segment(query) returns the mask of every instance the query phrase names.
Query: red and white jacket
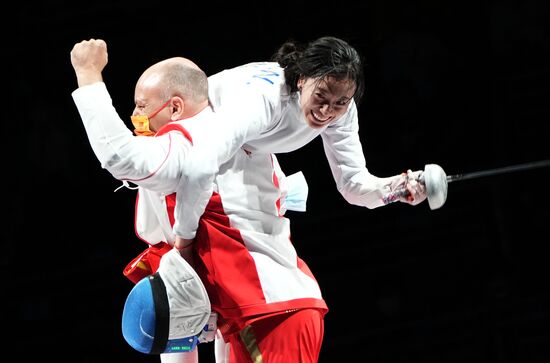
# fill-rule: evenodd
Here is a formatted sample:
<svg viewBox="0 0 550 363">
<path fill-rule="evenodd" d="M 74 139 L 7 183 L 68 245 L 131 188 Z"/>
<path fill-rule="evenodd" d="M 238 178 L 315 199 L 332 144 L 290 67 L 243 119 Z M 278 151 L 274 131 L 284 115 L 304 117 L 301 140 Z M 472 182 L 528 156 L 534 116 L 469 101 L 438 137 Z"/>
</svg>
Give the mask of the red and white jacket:
<svg viewBox="0 0 550 363">
<path fill-rule="evenodd" d="M 219 166 L 214 182 L 194 190 L 210 193 L 195 236 L 195 268 L 207 289 L 213 310 L 219 314 L 218 328 L 225 334 L 238 329 L 252 316 L 263 315 L 303 308 L 317 308 L 327 312 L 327 307 L 315 278 L 305 262 L 299 258 L 292 242 L 289 220 L 284 216 L 289 185 L 275 157 L 271 153 L 253 152 L 241 148 Z M 161 242 L 173 243 L 175 236 L 172 226 L 177 219 L 185 220 L 185 210 L 179 216 L 174 208 L 174 192 L 183 190 L 188 180 L 182 172 L 186 166 L 189 156 L 204 150 L 196 145 L 205 145 L 209 135 L 204 128 L 195 128 L 197 122 L 209 123 L 209 130 L 216 130 L 217 122 L 213 111 L 208 108 L 193 118 L 169 123 L 154 137 L 135 137 L 116 113 L 103 82 L 77 89 L 73 95 L 82 118 L 91 144 L 102 166 L 110 171 L 119 180 L 130 181 L 140 186 L 136 207 L 136 232 L 140 238 L 153 246 Z"/>
<path fill-rule="evenodd" d="M 292 242 L 289 221 L 284 215 L 286 208 L 286 200 L 289 190 L 289 178 L 285 177 L 274 155 L 250 153 L 242 149 L 228 162 L 222 165 L 214 184 L 214 192 L 200 221 L 195 240 L 195 269 L 203 281 L 209 296 L 213 310 L 219 314 L 218 326 L 222 332 L 227 333 L 240 328 L 246 323 L 248 317 L 302 308 L 319 308 L 326 312 L 327 308 L 316 280 L 305 262 L 299 258 Z M 175 237 L 172 231 L 175 194 L 163 195 L 140 188 L 136 205 L 136 232 L 141 239 L 153 245 L 163 241 L 173 245 Z"/>
</svg>

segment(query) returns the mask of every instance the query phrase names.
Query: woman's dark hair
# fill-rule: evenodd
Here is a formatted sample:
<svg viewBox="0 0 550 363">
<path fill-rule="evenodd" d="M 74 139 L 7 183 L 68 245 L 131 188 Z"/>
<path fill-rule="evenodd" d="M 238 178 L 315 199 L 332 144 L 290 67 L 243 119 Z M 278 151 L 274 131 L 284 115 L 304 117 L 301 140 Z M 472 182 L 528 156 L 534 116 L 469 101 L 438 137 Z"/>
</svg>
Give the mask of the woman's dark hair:
<svg viewBox="0 0 550 363">
<path fill-rule="evenodd" d="M 360 56 L 356 50 L 345 41 L 336 37 L 326 36 L 311 42 L 304 46 L 292 40 L 285 42 L 272 57 L 271 60 L 278 62 L 285 72 L 285 82 L 290 88 L 292 92 L 298 91 L 297 83 L 300 76 L 323 79 L 328 76 L 332 76 L 339 80 L 349 79 L 355 82 L 356 88 L 354 95 L 355 102 L 359 103 L 364 91 L 364 79 L 362 61 Z"/>
</svg>

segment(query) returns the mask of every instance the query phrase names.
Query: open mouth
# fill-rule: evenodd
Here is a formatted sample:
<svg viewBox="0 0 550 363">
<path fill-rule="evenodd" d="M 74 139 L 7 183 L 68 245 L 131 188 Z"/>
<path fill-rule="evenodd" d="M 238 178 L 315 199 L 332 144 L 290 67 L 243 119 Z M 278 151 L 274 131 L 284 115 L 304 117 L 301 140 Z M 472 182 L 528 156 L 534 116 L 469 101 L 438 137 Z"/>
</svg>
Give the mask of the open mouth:
<svg viewBox="0 0 550 363">
<path fill-rule="evenodd" d="M 319 124 L 323 124 L 329 121 L 331 118 L 330 116 L 324 117 L 321 116 L 321 115 L 314 113 L 316 112 L 311 111 L 311 115 L 312 115 L 314 120 Z"/>
</svg>

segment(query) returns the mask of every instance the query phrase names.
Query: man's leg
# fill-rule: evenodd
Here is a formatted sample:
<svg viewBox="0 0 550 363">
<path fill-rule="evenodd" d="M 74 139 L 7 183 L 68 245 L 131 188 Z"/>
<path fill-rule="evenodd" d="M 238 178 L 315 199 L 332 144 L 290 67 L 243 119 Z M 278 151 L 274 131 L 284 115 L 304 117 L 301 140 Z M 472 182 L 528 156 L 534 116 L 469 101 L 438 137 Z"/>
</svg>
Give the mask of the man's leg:
<svg viewBox="0 0 550 363">
<path fill-rule="evenodd" d="M 199 363 L 198 354 L 198 345 L 194 350 L 190 352 L 180 353 L 166 353 L 160 354 L 160 359 L 161 363 Z"/>
<path fill-rule="evenodd" d="M 246 327 L 238 334 L 233 336 L 231 340 L 230 363 L 241 363 L 245 362 L 256 363 L 318 363 L 324 332 L 324 313 L 316 309 L 303 309 L 294 312 L 275 315 L 258 320 Z"/>
</svg>

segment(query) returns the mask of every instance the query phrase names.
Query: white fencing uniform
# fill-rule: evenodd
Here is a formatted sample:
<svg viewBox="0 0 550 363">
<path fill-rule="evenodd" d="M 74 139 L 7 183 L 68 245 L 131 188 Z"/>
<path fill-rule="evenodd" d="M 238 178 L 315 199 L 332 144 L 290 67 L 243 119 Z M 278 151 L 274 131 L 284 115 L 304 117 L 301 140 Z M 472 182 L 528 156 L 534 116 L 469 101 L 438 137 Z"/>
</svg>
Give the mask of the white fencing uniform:
<svg viewBox="0 0 550 363">
<path fill-rule="evenodd" d="M 374 208 L 384 205 L 383 197 L 391 191 L 392 183 L 397 181 L 401 176 L 382 178 L 372 175 L 365 166 L 365 160 L 358 133 L 359 125 L 356 105 L 352 99 L 345 114 L 325 127 L 314 129 L 308 125 L 300 106 L 300 93 L 289 94 L 289 87 L 285 84 L 283 69 L 275 62 L 256 62 L 226 70 L 209 77 L 209 93 L 210 101 L 220 120 L 216 132 L 212 132 L 207 143 L 208 150 L 202 154 L 215 153 L 208 159 L 220 161 L 242 148 L 253 153 L 286 153 L 301 148 L 318 136 L 322 137 L 325 152 L 338 190 L 349 203 L 370 208 Z M 203 205 L 191 197 L 192 189 L 187 189 L 188 197 L 183 194 L 178 195 L 177 211 L 188 211 L 192 205 Z M 175 226 L 176 231 L 179 235 L 192 237 L 194 229 L 193 218 Z M 200 169 L 196 163 L 204 165 L 205 159 L 190 160 L 189 172 L 193 173 Z M 192 178 L 199 180 L 207 175 L 194 174 Z"/>
</svg>

